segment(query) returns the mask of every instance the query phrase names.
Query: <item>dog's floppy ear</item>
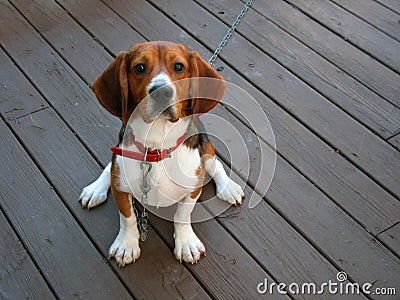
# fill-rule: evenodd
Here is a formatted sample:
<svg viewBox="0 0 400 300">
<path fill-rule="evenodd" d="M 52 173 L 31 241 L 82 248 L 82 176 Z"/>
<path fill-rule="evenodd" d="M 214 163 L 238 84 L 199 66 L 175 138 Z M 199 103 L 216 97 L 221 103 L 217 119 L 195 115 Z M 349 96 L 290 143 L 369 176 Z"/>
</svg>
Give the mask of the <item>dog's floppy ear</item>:
<svg viewBox="0 0 400 300">
<path fill-rule="evenodd" d="M 118 55 L 104 71 L 94 82 L 92 86 L 92 89 L 100 103 L 104 107 L 112 114 L 122 119 L 124 124 L 126 123 L 129 91 L 128 74 L 130 55 L 128 51 L 121 51 Z"/>
<path fill-rule="evenodd" d="M 191 108 L 191 114 L 199 114 L 206 113 L 217 105 L 222 98 L 225 91 L 226 85 L 224 80 L 207 62 L 202 59 L 197 51 L 191 51 L 190 54 L 191 95 L 192 99 Z"/>
</svg>

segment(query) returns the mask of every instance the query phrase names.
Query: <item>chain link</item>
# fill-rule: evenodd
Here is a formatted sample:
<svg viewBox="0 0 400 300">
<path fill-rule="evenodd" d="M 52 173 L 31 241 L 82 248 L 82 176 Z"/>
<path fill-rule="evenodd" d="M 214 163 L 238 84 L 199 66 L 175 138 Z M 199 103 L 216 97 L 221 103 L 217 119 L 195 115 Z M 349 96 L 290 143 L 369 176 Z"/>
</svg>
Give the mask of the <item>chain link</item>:
<svg viewBox="0 0 400 300">
<path fill-rule="evenodd" d="M 138 222 L 139 226 L 141 240 L 144 242 L 147 238 L 148 226 L 148 215 L 146 211 L 146 207 L 148 206 L 147 196 L 148 192 L 152 189 L 148 182 L 148 176 L 152 166 L 150 162 L 144 160 L 140 163 L 140 167 L 142 170 L 142 182 L 140 187 L 142 192 L 141 205 L 142 203 L 143 209 L 140 220 L 140 222 Z"/>
<path fill-rule="evenodd" d="M 248 10 L 252 3 L 252 0 L 248 0 L 245 4 L 243 8 L 223 38 L 213 54 L 210 58 L 208 62 L 211 65 L 211 67 L 224 47 L 226 45 L 232 34 Z"/>
</svg>

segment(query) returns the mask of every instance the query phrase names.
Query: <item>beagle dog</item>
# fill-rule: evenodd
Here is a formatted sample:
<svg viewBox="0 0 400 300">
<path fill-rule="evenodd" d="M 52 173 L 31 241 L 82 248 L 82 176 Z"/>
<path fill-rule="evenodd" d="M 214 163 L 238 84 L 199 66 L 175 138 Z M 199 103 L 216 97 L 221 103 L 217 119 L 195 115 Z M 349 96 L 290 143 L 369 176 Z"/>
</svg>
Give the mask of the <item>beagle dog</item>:
<svg viewBox="0 0 400 300">
<path fill-rule="evenodd" d="M 140 257 L 139 241 L 140 235 L 131 198 L 140 200 L 142 196 L 143 172 L 140 164 L 146 160 L 151 166 L 148 175 L 150 190 L 147 195 L 147 206 L 166 207 L 178 202 L 174 220 L 175 257 L 180 261 L 196 263 L 206 251 L 204 245 L 193 231 L 191 224 L 191 213 L 201 193 L 205 172 L 209 174 L 215 182 L 218 197 L 232 204 L 239 205 L 244 197 L 243 189 L 228 177 L 220 161 L 217 160 L 213 146 L 207 136 L 202 130 L 198 115 L 208 112 L 221 100 L 226 86 L 222 77 L 205 61 L 200 57 L 197 51 L 189 51 L 185 46 L 167 42 L 150 42 L 135 45 L 128 51 L 121 51 L 115 59 L 95 81 L 92 88 L 100 104 L 109 112 L 122 120 L 122 128 L 118 147 L 112 147 L 114 153 L 112 159 L 97 180 L 83 189 L 80 198 L 83 207 L 92 208 L 105 201 L 110 187 L 119 211 L 120 219 L 119 233 L 109 250 L 109 258 L 114 257 L 120 267 L 133 262 Z"/>
</svg>

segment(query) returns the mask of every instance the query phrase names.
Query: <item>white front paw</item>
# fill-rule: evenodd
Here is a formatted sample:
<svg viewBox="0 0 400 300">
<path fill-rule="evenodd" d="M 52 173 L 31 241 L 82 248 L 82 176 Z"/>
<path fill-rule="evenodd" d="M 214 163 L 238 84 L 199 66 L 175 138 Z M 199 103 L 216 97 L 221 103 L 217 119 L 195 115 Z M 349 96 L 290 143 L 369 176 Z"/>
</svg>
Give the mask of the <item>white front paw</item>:
<svg viewBox="0 0 400 300">
<path fill-rule="evenodd" d="M 139 245 L 139 239 L 132 236 L 128 236 L 128 234 L 123 234 L 119 233 L 109 250 L 109 259 L 114 256 L 119 267 L 123 267 L 126 265 L 136 261 L 140 256 L 141 251 Z"/>
<path fill-rule="evenodd" d="M 228 184 L 219 186 L 217 186 L 217 197 L 232 204 L 237 205 L 241 205 L 244 197 L 244 193 L 242 188 L 236 183 L 232 180 L 230 178 Z"/>
<path fill-rule="evenodd" d="M 96 181 L 91 184 L 87 186 L 83 189 L 79 198 L 80 202 L 81 200 L 82 207 L 86 207 L 89 209 L 97 206 L 102 203 L 106 201 L 109 186 L 108 185 L 98 181 Z"/>
<path fill-rule="evenodd" d="M 203 244 L 193 231 L 193 230 L 190 224 L 180 224 L 176 225 L 175 232 L 175 246 L 174 253 L 176 257 L 180 262 L 184 261 L 190 263 L 197 263 L 200 259 L 202 254 L 206 255 L 206 251 Z"/>
</svg>

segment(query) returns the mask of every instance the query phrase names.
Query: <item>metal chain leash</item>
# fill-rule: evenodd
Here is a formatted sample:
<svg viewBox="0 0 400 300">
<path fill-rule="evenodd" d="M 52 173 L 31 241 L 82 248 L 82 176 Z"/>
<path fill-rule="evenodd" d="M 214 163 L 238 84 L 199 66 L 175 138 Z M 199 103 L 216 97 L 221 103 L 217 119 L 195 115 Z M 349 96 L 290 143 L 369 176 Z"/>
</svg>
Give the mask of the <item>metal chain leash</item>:
<svg viewBox="0 0 400 300">
<path fill-rule="evenodd" d="M 146 207 L 148 206 L 147 195 L 151 188 L 150 184 L 148 183 L 148 179 L 149 173 L 152 167 L 151 163 L 145 160 L 140 163 L 140 167 L 143 173 L 142 174 L 142 182 L 140 187 L 142 192 L 141 205 L 142 203 L 143 209 L 142 213 L 140 217 L 140 221 L 138 222 L 139 226 L 141 240 L 144 242 L 147 238 L 148 226 L 148 215 L 146 211 Z"/>
<path fill-rule="evenodd" d="M 252 0 L 248 0 L 245 4 L 243 8 L 223 38 L 213 54 L 208 61 L 208 63 L 212 66 L 214 62 L 224 47 L 226 45 L 232 34 L 248 10 L 252 3 Z"/>
</svg>

